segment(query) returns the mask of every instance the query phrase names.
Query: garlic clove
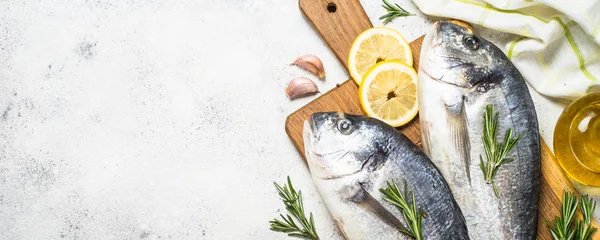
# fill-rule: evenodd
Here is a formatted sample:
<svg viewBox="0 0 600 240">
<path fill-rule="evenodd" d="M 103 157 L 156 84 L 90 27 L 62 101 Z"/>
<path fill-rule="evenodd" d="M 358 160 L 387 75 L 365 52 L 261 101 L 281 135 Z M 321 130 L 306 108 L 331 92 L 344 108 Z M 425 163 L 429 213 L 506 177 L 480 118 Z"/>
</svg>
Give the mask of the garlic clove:
<svg viewBox="0 0 600 240">
<path fill-rule="evenodd" d="M 317 85 L 311 80 L 307 78 L 303 77 L 299 77 L 294 79 L 293 79 L 288 85 L 285 91 L 288 98 L 292 100 L 296 98 L 313 94 L 319 92 Z"/>
<path fill-rule="evenodd" d="M 322 62 L 317 56 L 309 54 L 298 57 L 292 64 L 300 67 L 312 73 L 322 79 L 323 78 L 325 77 L 325 73 L 324 68 Z"/>
</svg>

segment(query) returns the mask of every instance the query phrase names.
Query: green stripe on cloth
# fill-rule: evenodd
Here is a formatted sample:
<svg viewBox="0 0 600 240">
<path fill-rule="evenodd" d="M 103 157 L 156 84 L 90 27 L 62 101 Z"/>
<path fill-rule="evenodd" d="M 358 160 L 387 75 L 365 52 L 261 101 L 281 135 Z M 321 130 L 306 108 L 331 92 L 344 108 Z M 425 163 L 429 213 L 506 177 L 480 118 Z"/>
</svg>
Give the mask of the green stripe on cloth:
<svg viewBox="0 0 600 240">
<path fill-rule="evenodd" d="M 574 21 L 572 20 L 571 20 L 570 21 L 566 23 L 566 26 L 570 27 L 569 28 L 574 26 L 578 24 Z"/>
<path fill-rule="evenodd" d="M 548 72 L 552 72 L 552 74 L 550 74 L 550 79 L 548 79 L 547 84 L 553 86 L 551 87 L 559 88 L 563 90 L 568 92 L 573 95 L 577 95 L 581 96 L 581 92 L 577 91 L 566 86 L 558 83 L 557 82 L 558 79 L 561 79 L 570 72 L 575 70 L 576 72 L 577 68 L 555 69 L 551 68 L 548 64 L 544 55 L 543 52 L 539 52 L 535 55 L 537 56 L 537 61 L 542 67 L 542 69 Z"/>
<path fill-rule="evenodd" d="M 527 38 L 525 37 L 521 37 L 512 42 L 508 50 L 507 57 L 512 60 L 512 57 L 514 49 L 517 43 Z"/>
<path fill-rule="evenodd" d="M 538 52 L 537 55 L 538 61 L 541 65 L 544 70 L 549 70 L 549 66 L 545 60 L 544 56 L 542 52 Z"/>
<path fill-rule="evenodd" d="M 592 75 L 587 69 L 585 65 L 585 61 L 582 54 L 581 54 L 580 50 L 575 41 L 567 25 L 563 23 L 561 19 L 557 17 L 555 17 L 551 20 L 556 20 L 561 26 L 562 27 L 565 34 L 565 36 L 571 47 L 576 56 L 579 63 L 579 67 L 588 80 L 597 81 L 597 78 Z"/>
<path fill-rule="evenodd" d="M 593 81 L 597 81 L 597 78 L 590 73 L 587 69 L 585 65 L 585 60 L 570 31 L 568 26 L 558 17 L 554 17 L 548 21 L 537 16 L 528 15 L 515 10 L 508 10 L 498 9 L 491 5 L 472 1 L 468 0 L 456 0 L 456 1 L 473 6 L 482 8 L 489 11 L 504 13 L 515 14 L 528 17 L 532 17 L 537 19 L 545 23 L 548 23 L 553 20 L 557 21 L 563 29 L 566 38 L 573 51 L 576 56 L 579 63 L 579 67 L 582 72 L 589 80 Z M 508 56 L 510 60 L 513 54 L 513 50 L 517 42 L 516 40 L 509 49 Z"/>
<path fill-rule="evenodd" d="M 550 21 L 548 20 L 542 19 L 541 17 L 530 15 L 525 14 L 521 12 L 514 10 L 507 10 L 495 8 L 493 5 L 476 2 L 475 2 L 468 0 L 457 0 L 455 1 L 470 5 L 483 8 L 490 11 L 495 12 L 506 13 L 513 14 L 517 14 L 522 16 L 531 17 L 538 19 L 540 21 L 547 23 Z"/>
<path fill-rule="evenodd" d="M 488 11 L 482 11 L 477 24 L 480 25 L 484 26 L 483 22 L 484 22 L 485 19 L 490 12 Z"/>
</svg>

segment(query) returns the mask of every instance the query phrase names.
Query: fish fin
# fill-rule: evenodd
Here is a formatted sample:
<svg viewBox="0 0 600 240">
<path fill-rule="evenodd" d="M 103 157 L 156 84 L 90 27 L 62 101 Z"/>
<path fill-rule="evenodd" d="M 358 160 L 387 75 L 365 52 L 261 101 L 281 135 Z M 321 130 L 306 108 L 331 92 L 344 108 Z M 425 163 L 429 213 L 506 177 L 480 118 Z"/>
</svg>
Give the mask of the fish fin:
<svg viewBox="0 0 600 240">
<path fill-rule="evenodd" d="M 360 199 L 358 202 L 358 206 L 363 209 L 376 215 L 380 219 L 390 226 L 398 230 L 404 234 L 407 230 L 403 223 L 388 210 L 376 199 L 371 195 L 364 188 L 361 183 L 361 192 L 356 195 L 361 195 Z"/>
<path fill-rule="evenodd" d="M 464 97 L 462 97 L 460 101 L 450 105 L 446 104 L 447 120 L 447 124 L 449 128 L 450 136 L 453 144 L 454 150 L 459 159 L 457 159 L 465 165 L 465 173 L 467 177 L 469 184 L 471 184 L 470 168 L 470 148 L 467 117 L 466 114 Z"/>
<path fill-rule="evenodd" d="M 334 218 L 334 222 L 338 228 L 341 234 L 344 238 L 345 239 L 349 239 L 346 232 L 345 231 L 343 227 L 343 222 L 341 220 Z"/>
</svg>

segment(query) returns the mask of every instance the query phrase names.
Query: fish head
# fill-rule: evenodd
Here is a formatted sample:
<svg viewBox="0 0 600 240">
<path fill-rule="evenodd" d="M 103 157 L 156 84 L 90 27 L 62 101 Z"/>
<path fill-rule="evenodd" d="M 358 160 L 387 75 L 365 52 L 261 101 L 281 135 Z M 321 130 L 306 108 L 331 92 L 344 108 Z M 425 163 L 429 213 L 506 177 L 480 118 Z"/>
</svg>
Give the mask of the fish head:
<svg viewBox="0 0 600 240">
<path fill-rule="evenodd" d="M 429 30 L 424 40 L 421 51 L 420 72 L 428 75 L 431 79 L 463 88 L 471 88 L 488 79 L 493 79 L 494 74 L 498 73 L 504 61 L 507 59 L 502 51 L 493 44 L 474 33 L 471 29 L 446 21 L 437 21 Z"/>
<path fill-rule="evenodd" d="M 377 125 L 372 123 L 373 119 L 367 117 L 347 114 L 339 112 L 324 112 L 322 113 L 314 113 L 304 124 L 304 141 L 306 157 L 312 176 L 322 179 L 336 179 L 351 176 L 359 173 L 373 165 L 373 154 L 377 152 L 381 130 L 380 132 Z"/>
</svg>

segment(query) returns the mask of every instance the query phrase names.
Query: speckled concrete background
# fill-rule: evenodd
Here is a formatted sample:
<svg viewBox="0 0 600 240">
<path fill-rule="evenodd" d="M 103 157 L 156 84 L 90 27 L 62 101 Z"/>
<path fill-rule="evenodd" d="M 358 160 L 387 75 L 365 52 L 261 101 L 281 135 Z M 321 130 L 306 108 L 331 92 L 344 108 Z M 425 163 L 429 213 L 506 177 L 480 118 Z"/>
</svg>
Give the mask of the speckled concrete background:
<svg viewBox="0 0 600 240">
<path fill-rule="evenodd" d="M 328 78 L 317 82 L 323 93 L 349 77 L 302 16 L 295 0 L 106 1 L 45 0 L 40 2 L 8 1 L 0 2 L 0 239 L 286 239 L 285 234 L 269 232 L 268 221 L 284 209 L 271 183 L 290 175 L 297 187 L 304 191 L 306 209 L 315 213 L 319 232 L 323 239 L 340 239 L 309 177 L 309 173 L 284 132 L 284 121 L 287 115 L 315 97 L 289 101 L 283 91 L 288 81 L 297 76 L 314 77 L 287 64 L 300 54 L 315 53 L 324 61 Z M 543 135 L 550 144 L 553 127 L 564 103 L 551 101 L 535 95 Z M 388 26 L 398 29 L 410 40 L 422 35 L 432 20 L 420 15 L 397 20 Z M 379 1 L 362 1 L 367 13 L 375 25 L 382 25 L 377 18 L 384 13 Z M 502 45 L 515 36 L 491 33 L 483 29 L 483 35 Z M 396 1 L 412 12 L 418 12 L 409 0 Z"/>
</svg>

